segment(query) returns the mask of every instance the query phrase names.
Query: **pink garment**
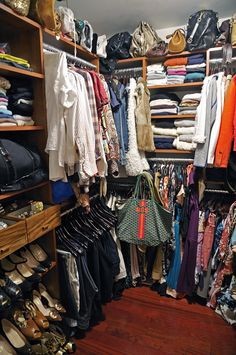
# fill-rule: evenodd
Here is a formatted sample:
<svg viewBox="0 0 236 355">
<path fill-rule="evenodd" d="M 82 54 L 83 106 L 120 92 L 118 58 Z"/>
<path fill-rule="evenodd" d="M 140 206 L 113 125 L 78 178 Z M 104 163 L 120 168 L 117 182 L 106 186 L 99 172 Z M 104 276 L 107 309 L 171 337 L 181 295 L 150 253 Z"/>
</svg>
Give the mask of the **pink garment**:
<svg viewBox="0 0 236 355">
<path fill-rule="evenodd" d="M 201 260 L 202 266 L 203 271 L 207 271 L 208 267 L 208 264 L 211 252 L 214 239 L 215 226 L 216 220 L 216 216 L 214 213 L 210 213 L 207 222 L 206 227 L 204 233 L 203 241 L 202 246 L 202 256 Z"/>
<path fill-rule="evenodd" d="M 186 71 L 182 70 L 169 70 L 167 71 L 168 75 L 186 75 Z"/>
</svg>

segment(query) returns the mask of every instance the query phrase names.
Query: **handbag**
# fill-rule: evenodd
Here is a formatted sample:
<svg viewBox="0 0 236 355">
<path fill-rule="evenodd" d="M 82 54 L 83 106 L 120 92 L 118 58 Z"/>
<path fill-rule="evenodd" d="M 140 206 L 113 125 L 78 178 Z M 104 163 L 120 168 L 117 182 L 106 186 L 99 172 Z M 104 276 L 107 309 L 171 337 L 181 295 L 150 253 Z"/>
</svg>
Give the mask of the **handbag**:
<svg viewBox="0 0 236 355">
<path fill-rule="evenodd" d="M 5 0 L 5 4 L 7 5 L 13 10 L 19 14 L 23 16 L 27 16 L 29 12 L 30 4 L 30 0 Z"/>
<path fill-rule="evenodd" d="M 157 33 L 151 25 L 143 21 L 142 21 L 134 32 L 132 36 L 132 41 L 130 49 L 130 53 L 132 57 L 141 57 L 146 55 L 147 51 L 148 51 L 158 45 L 162 41 L 158 35 L 157 34 Z"/>
<path fill-rule="evenodd" d="M 161 206 L 155 199 L 152 178 L 150 174 L 145 172 L 138 176 L 135 189 L 134 194 L 125 204 L 123 208 L 118 211 L 118 223 L 117 230 L 119 239 L 137 245 L 144 244 L 148 246 L 156 246 L 167 241 L 171 237 L 172 218 L 172 214 Z"/>
<path fill-rule="evenodd" d="M 163 56 L 167 54 L 167 43 L 164 41 L 162 41 L 159 43 L 154 47 L 150 49 L 146 52 L 146 56 L 149 57 L 156 57 Z"/>
<path fill-rule="evenodd" d="M 60 31 L 61 23 L 58 17 L 58 15 L 54 10 L 55 0 L 31 0 L 30 2 L 30 6 L 29 17 L 39 23 L 43 26 L 51 30 L 56 30 L 57 34 Z"/>
<path fill-rule="evenodd" d="M 168 44 L 168 52 L 171 53 L 180 53 L 184 50 L 186 46 L 186 42 L 185 33 L 183 29 L 177 29 L 173 34 L 166 36 L 167 39 L 171 38 L 169 43 Z"/>
<path fill-rule="evenodd" d="M 217 25 L 218 23 L 218 16 L 214 11 L 210 10 L 203 10 L 197 12 L 190 16 L 188 21 L 187 28 L 187 50 L 191 51 L 198 50 L 207 49 L 214 46 L 215 41 L 219 33 Z"/>
<path fill-rule="evenodd" d="M 1 170 L 0 179 L 0 193 L 8 192 L 12 191 L 16 191 L 33 186 L 47 179 L 47 174 L 43 168 L 43 164 L 41 158 L 38 153 L 31 148 L 26 147 L 19 144 L 13 141 L 6 139 L 0 139 L 0 172 Z"/>
<path fill-rule="evenodd" d="M 230 27 L 231 25 L 231 43 L 232 45 L 236 45 L 236 12 L 232 17 Z"/>
<path fill-rule="evenodd" d="M 122 59 L 126 59 L 130 57 L 129 48 L 130 50 L 131 41 L 132 37 L 131 36 L 128 32 L 122 32 L 114 35 L 109 39 L 106 47 L 107 57 L 109 58 Z"/>
</svg>

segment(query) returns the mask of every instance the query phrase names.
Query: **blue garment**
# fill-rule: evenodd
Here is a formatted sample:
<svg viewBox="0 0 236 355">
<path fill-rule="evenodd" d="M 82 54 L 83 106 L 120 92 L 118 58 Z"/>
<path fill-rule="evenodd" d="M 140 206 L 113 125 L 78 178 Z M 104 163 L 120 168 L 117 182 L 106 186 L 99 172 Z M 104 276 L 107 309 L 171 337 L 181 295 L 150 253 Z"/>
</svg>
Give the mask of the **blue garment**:
<svg viewBox="0 0 236 355">
<path fill-rule="evenodd" d="M 185 81 L 188 80 L 204 80 L 205 76 L 205 74 L 203 73 L 197 72 L 193 72 L 195 73 L 187 73 L 186 78 L 185 76 Z"/>
<path fill-rule="evenodd" d="M 9 115 L 11 116 L 12 115 L 12 111 L 11 111 L 7 109 L 0 109 L 0 114 Z"/>
<path fill-rule="evenodd" d="M 232 246 L 236 245 L 236 227 L 235 227 L 232 234 L 230 241 L 230 245 Z"/>
<path fill-rule="evenodd" d="M 176 203 L 175 208 L 175 212 L 176 216 L 174 224 L 174 232 L 175 244 L 175 248 L 171 262 L 171 264 L 167 278 L 167 286 L 173 289 L 176 289 L 181 265 L 181 252 L 180 231 L 180 223 L 182 220 L 182 206 Z"/>
<path fill-rule="evenodd" d="M 27 71 L 32 71 L 32 68 L 30 68 L 24 65 L 25 64 L 21 64 L 5 59 L 0 59 L 0 62 L 4 63 L 8 65 L 13 66 L 20 69 L 29 70 Z"/>
<path fill-rule="evenodd" d="M 201 64 L 205 62 L 205 59 L 203 54 L 195 54 L 188 57 L 188 65 Z"/>
<path fill-rule="evenodd" d="M 224 220 L 222 220 L 217 226 L 215 230 L 214 239 L 212 254 L 214 255 L 216 251 L 217 247 L 218 248 L 222 235 L 222 234 L 224 227 Z"/>
<path fill-rule="evenodd" d="M 3 118 L 4 119 L 9 118 L 13 118 L 13 116 L 12 115 L 0 113 L 0 119 Z"/>
<path fill-rule="evenodd" d="M 120 161 L 121 165 L 126 165 L 126 154 L 128 150 L 128 134 L 127 111 L 127 91 L 124 85 L 119 82 L 117 85 L 113 82 L 113 83 L 109 85 L 110 94 L 111 98 L 111 106 L 113 113 L 116 128 L 119 140 L 120 148 Z"/>
</svg>

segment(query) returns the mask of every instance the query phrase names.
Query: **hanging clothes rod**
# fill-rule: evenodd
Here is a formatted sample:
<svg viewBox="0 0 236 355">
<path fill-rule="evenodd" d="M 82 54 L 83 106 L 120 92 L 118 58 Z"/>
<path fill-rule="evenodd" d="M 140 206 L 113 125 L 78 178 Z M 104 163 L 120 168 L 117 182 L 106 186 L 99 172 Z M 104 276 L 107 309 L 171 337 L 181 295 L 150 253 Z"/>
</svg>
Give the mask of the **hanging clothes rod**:
<svg viewBox="0 0 236 355">
<path fill-rule="evenodd" d="M 230 192 L 226 190 L 222 190 L 212 189 L 205 189 L 204 193 L 205 192 L 214 193 L 226 194 L 230 194 Z M 233 192 L 232 193 L 233 195 Z"/>
<path fill-rule="evenodd" d="M 74 56 L 68 53 L 57 48 L 52 46 L 45 43 L 43 43 L 43 48 L 48 51 L 58 53 L 56 52 L 61 52 L 65 53 L 68 60 L 72 61 L 72 62 L 77 64 L 81 67 L 86 66 L 84 67 L 88 67 L 92 69 L 96 69 L 96 66 L 93 64 L 87 61 L 80 58 Z"/>
<path fill-rule="evenodd" d="M 133 67 L 135 68 L 120 69 L 115 69 L 114 72 L 115 74 L 124 73 L 140 72 L 142 72 L 142 68 L 140 67 Z"/>
<path fill-rule="evenodd" d="M 216 58 L 214 59 L 210 59 L 209 62 L 212 63 L 222 62 L 223 60 L 223 58 Z M 231 60 L 232 61 L 236 61 L 236 57 L 232 57 Z"/>
<path fill-rule="evenodd" d="M 190 163 L 193 162 L 193 159 L 185 158 L 160 158 L 156 157 L 154 158 L 147 158 L 148 161 L 159 162 L 169 162 L 167 163 L 176 162 L 186 162 Z"/>
<path fill-rule="evenodd" d="M 60 217 L 62 217 L 77 209 L 78 207 L 79 206 L 75 206 L 65 211 L 60 214 Z"/>
</svg>

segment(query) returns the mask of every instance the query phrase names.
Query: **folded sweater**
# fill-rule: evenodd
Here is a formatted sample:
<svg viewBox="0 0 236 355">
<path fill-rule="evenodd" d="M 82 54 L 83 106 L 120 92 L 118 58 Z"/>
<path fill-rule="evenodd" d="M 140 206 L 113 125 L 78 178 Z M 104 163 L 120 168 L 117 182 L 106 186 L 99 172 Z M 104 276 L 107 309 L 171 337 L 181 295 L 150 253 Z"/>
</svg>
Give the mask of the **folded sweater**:
<svg viewBox="0 0 236 355">
<path fill-rule="evenodd" d="M 194 134 L 195 132 L 195 127 L 177 127 L 177 134 L 180 135 Z"/>
<path fill-rule="evenodd" d="M 161 128 L 154 126 L 152 126 L 152 130 L 154 134 L 169 136 L 177 136 L 177 129 L 175 128 Z"/>
<path fill-rule="evenodd" d="M 174 123 L 175 127 L 194 127 L 195 125 L 195 120 L 189 120 L 183 119 L 185 120 L 177 119 L 179 120 L 175 120 Z"/>
</svg>

